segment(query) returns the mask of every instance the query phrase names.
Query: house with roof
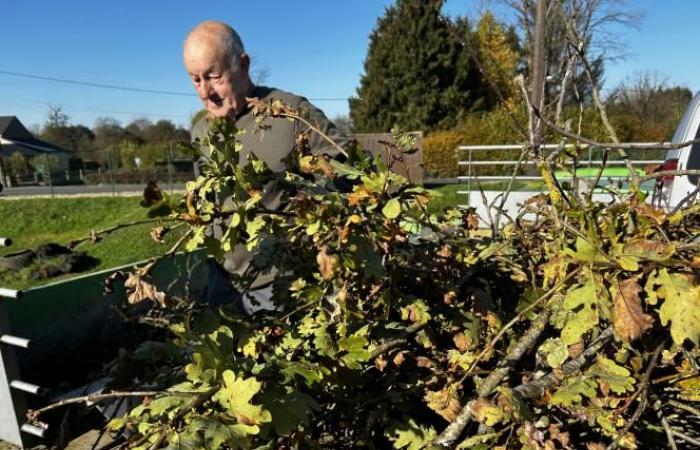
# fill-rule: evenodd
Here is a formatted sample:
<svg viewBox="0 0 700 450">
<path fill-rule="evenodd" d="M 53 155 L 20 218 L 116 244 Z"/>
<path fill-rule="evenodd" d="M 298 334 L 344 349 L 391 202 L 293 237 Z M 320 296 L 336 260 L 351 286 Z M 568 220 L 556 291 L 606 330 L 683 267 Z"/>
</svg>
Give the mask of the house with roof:
<svg viewBox="0 0 700 450">
<path fill-rule="evenodd" d="M 64 173 L 70 166 L 70 160 L 77 158 L 72 151 L 48 142 L 35 138 L 24 126 L 16 116 L 0 116 L 0 182 L 6 185 L 11 185 L 8 162 L 14 153 L 20 153 L 28 162 L 38 156 L 52 156 L 51 160 L 54 165 L 49 170 L 54 174 Z M 34 172 L 45 174 L 46 170 L 45 165 L 34 168 Z"/>
</svg>

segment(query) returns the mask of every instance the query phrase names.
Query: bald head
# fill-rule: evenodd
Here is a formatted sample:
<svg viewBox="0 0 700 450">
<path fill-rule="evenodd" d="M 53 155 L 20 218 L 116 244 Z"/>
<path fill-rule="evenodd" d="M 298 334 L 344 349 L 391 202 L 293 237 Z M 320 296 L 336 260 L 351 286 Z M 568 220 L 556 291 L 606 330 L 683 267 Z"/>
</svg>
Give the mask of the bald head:
<svg viewBox="0 0 700 450">
<path fill-rule="evenodd" d="M 188 35 L 185 41 L 184 46 L 185 55 L 189 51 L 195 50 L 203 47 L 207 47 L 217 51 L 220 57 L 229 59 L 232 71 L 236 72 L 240 70 L 241 58 L 245 51 L 240 37 L 232 27 L 220 21 L 205 21 L 196 26 Z"/>
<path fill-rule="evenodd" d="M 245 108 L 245 97 L 252 91 L 252 83 L 249 76 L 250 59 L 245 53 L 240 37 L 229 25 L 216 21 L 207 21 L 200 24 L 190 32 L 184 42 L 183 59 L 185 67 L 192 80 L 198 95 L 209 113 L 219 117 L 239 115 Z"/>
</svg>

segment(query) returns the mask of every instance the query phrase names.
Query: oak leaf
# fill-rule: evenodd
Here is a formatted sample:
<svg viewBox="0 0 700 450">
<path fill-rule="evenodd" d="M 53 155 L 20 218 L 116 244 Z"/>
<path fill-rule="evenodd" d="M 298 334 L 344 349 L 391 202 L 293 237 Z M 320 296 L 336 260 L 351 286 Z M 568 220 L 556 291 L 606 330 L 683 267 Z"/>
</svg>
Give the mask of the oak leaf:
<svg viewBox="0 0 700 450">
<path fill-rule="evenodd" d="M 479 399 L 475 400 L 472 406 L 473 414 L 476 421 L 487 426 L 493 426 L 501 422 L 504 417 L 504 411 L 498 406 L 488 400 L 480 397 Z"/>
<path fill-rule="evenodd" d="M 317 255 L 316 260 L 319 267 L 319 271 L 324 279 L 328 279 L 332 278 L 337 264 L 337 257 L 327 253 L 327 247 L 323 246 Z"/>
<path fill-rule="evenodd" d="M 447 387 L 439 391 L 427 391 L 424 398 L 426 400 L 428 407 L 434 411 L 448 422 L 452 422 L 459 414 L 461 410 L 461 405 L 453 389 Z"/>
<path fill-rule="evenodd" d="M 700 286 L 692 275 L 677 273 L 668 273 L 667 269 L 663 268 L 658 271 L 655 284 L 661 285 L 657 292 L 659 299 L 663 297 L 664 301 L 659 310 L 661 324 L 665 326 L 670 322 L 671 335 L 675 343 L 680 344 L 687 338 L 697 345 L 700 340 Z"/>
<path fill-rule="evenodd" d="M 160 226 L 159 227 L 155 227 L 151 229 L 150 233 L 151 239 L 158 243 L 163 243 L 164 241 L 164 236 L 168 233 L 169 229 L 168 227 Z"/>
<path fill-rule="evenodd" d="M 653 325 L 653 317 L 644 313 L 639 295 L 642 289 L 635 278 L 630 278 L 620 281 L 614 280 L 610 289 L 613 301 L 613 322 L 615 333 L 624 340 L 628 342 L 634 341 Z"/>
<path fill-rule="evenodd" d="M 462 351 L 467 351 L 470 347 L 470 342 L 468 338 L 461 332 L 459 332 L 453 335 L 453 341 L 458 350 Z"/>
<path fill-rule="evenodd" d="M 124 285 L 127 295 L 127 300 L 129 304 L 136 304 L 146 300 L 152 300 L 156 302 L 161 306 L 165 306 L 166 298 L 165 294 L 157 289 L 155 285 L 146 280 L 140 275 L 137 273 L 130 273 L 125 280 Z"/>
</svg>

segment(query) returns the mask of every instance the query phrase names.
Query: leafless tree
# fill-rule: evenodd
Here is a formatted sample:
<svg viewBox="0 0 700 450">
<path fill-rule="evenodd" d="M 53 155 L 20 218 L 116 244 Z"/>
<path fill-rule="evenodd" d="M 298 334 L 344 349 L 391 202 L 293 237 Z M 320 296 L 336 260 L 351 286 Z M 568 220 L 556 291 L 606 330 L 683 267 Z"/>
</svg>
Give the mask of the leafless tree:
<svg viewBox="0 0 700 450">
<path fill-rule="evenodd" d="M 620 27 L 638 27 L 643 17 L 641 13 L 631 8 L 629 0 L 553 0 L 548 2 L 546 16 L 545 57 L 547 82 L 546 97 L 552 102 L 557 102 L 562 91 L 569 92 L 563 101 L 568 104 L 575 103 L 579 98 L 590 99 L 591 94 L 583 67 L 578 55 L 585 54 L 590 64 L 591 74 L 597 83 L 601 80 L 604 63 L 627 57 L 625 42 L 620 33 Z M 510 8 L 514 13 L 523 44 L 526 60 L 524 64 L 528 66 L 534 52 L 534 26 L 537 1 L 533 0 L 493 0 Z M 567 24 L 571 27 L 568 31 Z M 575 89 L 570 89 L 572 84 Z"/>
</svg>

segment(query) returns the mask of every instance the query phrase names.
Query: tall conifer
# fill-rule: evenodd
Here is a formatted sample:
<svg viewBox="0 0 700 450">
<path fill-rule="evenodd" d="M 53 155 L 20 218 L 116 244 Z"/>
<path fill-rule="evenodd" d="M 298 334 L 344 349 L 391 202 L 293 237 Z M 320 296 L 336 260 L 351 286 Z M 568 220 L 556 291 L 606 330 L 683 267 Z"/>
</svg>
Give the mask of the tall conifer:
<svg viewBox="0 0 700 450">
<path fill-rule="evenodd" d="M 388 7 L 370 36 L 370 44 L 364 67 L 365 71 L 357 92 L 357 98 L 350 99 L 350 113 L 356 132 L 386 132 L 396 125 L 406 130 L 420 130 L 425 131 L 454 125 L 461 115 L 473 107 L 476 100 L 473 91 L 480 80 L 465 53 L 465 49 L 458 34 L 463 32 L 464 24 L 455 32 L 452 25 L 442 13 L 443 0 L 397 0 L 395 5 Z"/>
</svg>

